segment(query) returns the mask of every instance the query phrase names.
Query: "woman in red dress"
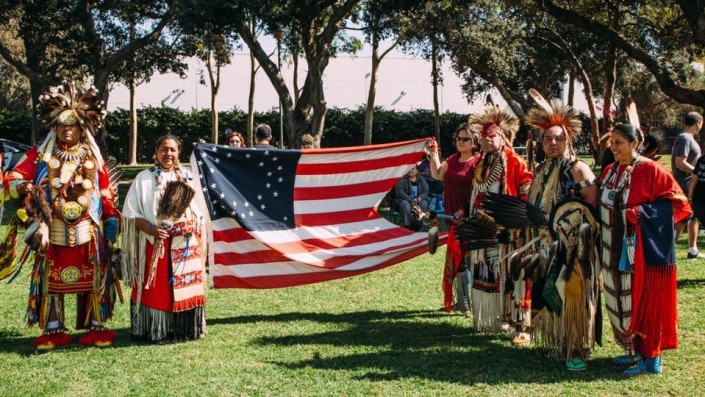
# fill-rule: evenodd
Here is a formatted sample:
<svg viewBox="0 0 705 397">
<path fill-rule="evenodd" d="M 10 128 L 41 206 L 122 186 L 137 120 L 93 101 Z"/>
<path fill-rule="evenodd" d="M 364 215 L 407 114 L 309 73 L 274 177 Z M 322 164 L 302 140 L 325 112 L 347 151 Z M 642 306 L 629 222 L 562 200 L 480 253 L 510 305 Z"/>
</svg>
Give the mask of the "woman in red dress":
<svg viewBox="0 0 705 397">
<path fill-rule="evenodd" d="M 154 166 L 139 173 L 128 192 L 123 210 L 123 274 L 125 281 L 132 285 L 132 337 L 156 343 L 196 339 L 205 334 L 205 224 L 205 217 L 196 199 L 184 199 L 185 212 L 166 218 L 157 212 L 162 200 L 174 198 L 165 193 L 170 182 L 182 182 L 192 187 L 194 182 L 192 174 L 179 163 L 180 142 L 175 136 L 167 135 L 157 140 Z"/>
<path fill-rule="evenodd" d="M 444 181 L 444 206 L 446 214 L 452 214 L 455 219 L 461 219 L 466 216 L 465 212 L 470 196 L 476 163 L 474 155 L 475 134 L 467 123 L 462 123 L 453 135 L 457 152 L 441 162 L 439 158 L 439 149 L 435 141 L 430 140 L 428 145 L 431 174 L 432 178 Z M 470 313 L 469 290 L 460 287 L 454 304 L 453 299 L 453 286 L 457 274 L 465 271 L 464 265 L 465 253 L 461 248 L 456 237 L 457 233 L 457 226 L 454 222 L 450 224 L 447 242 L 447 247 L 442 285 L 444 296 L 444 311 L 456 310 Z M 468 281 L 461 284 L 467 285 Z"/>
<path fill-rule="evenodd" d="M 637 149 L 643 138 L 640 131 L 630 124 L 621 124 L 612 129 L 610 147 L 616 161 L 604 170 L 601 177 L 600 212 L 601 224 L 601 261 L 603 276 L 606 308 L 617 343 L 625 349 L 628 354 L 615 358 L 616 363 L 626 365 L 637 364 L 623 372 L 628 375 L 662 373 L 662 350 L 678 348 L 676 293 L 677 295 L 674 223 L 678 223 L 691 215 L 691 209 L 683 192 L 670 173 L 659 163 L 639 155 Z"/>
</svg>

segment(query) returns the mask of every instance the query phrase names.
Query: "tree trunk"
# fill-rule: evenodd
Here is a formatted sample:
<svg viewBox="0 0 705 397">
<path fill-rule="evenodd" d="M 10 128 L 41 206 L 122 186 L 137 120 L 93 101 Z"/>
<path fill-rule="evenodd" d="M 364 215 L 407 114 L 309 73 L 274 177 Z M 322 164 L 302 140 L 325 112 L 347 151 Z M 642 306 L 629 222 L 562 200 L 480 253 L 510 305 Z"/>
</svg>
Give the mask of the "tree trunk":
<svg viewBox="0 0 705 397">
<path fill-rule="evenodd" d="M 130 83 L 130 137 L 129 160 L 129 165 L 137 165 L 137 148 L 138 126 L 136 103 L 136 85 L 133 79 Z"/>
<path fill-rule="evenodd" d="M 298 103 L 300 93 L 298 83 L 298 78 L 299 54 L 298 49 L 299 48 L 295 47 L 292 52 L 293 64 L 294 68 L 293 69 L 293 79 L 294 101 L 294 107 Z"/>
<path fill-rule="evenodd" d="M 104 109 L 107 109 L 108 105 L 109 93 L 108 86 L 109 88 L 109 72 L 102 68 L 100 68 L 95 71 L 93 84 L 98 91 L 97 95 L 103 102 Z M 97 133 L 96 140 L 102 155 L 105 158 L 109 157 L 110 152 L 108 147 L 106 138 L 107 136 L 107 126 L 105 123 L 102 128 Z"/>
<path fill-rule="evenodd" d="M 374 116 L 374 112 L 376 93 L 376 86 L 378 75 L 378 70 L 380 62 L 378 51 L 379 41 L 375 38 L 373 40 L 372 55 L 372 64 L 366 109 L 363 141 L 363 145 L 372 145 L 372 133 Z"/>
<path fill-rule="evenodd" d="M 37 117 L 38 115 L 37 106 L 39 103 L 39 96 L 45 92 L 48 86 L 40 82 L 30 79 L 30 89 L 32 104 L 32 124 L 30 140 L 31 145 L 36 145 L 40 134 L 42 125 L 41 124 Z"/>
<path fill-rule="evenodd" d="M 434 134 L 437 142 L 440 142 L 440 122 L 439 107 L 438 94 L 439 74 L 437 54 L 437 47 L 435 39 L 431 39 L 432 48 L 432 52 L 431 56 L 432 60 L 432 78 L 433 92 L 434 114 Z"/>
<path fill-rule="evenodd" d="M 218 144 L 219 115 L 218 114 L 217 101 L 218 93 L 216 89 L 211 89 L 211 101 L 212 123 L 212 141 L 214 144 Z"/>
<path fill-rule="evenodd" d="M 613 117 L 612 119 L 611 111 L 612 103 L 616 81 L 617 69 L 617 50 L 612 44 L 609 48 L 604 68 L 605 88 L 603 98 L 603 130 L 605 133 L 611 130 Z"/>
<path fill-rule="evenodd" d="M 575 81 L 574 72 L 572 68 L 569 71 L 569 73 L 567 101 L 568 106 L 569 106 L 573 107 L 574 103 L 575 87 Z"/>
</svg>

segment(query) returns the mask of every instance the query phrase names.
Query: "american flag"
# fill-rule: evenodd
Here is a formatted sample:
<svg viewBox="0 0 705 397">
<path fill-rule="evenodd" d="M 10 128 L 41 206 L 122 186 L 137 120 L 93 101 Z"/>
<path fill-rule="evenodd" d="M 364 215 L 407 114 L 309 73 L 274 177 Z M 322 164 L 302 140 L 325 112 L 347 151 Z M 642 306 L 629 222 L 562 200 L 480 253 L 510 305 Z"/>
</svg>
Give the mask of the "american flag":
<svg viewBox="0 0 705 397">
<path fill-rule="evenodd" d="M 386 193 L 424 155 L 425 139 L 372 146 L 314 150 L 293 150 L 238 148 L 199 143 L 194 149 L 191 162 L 205 198 L 211 220 L 212 235 L 210 271 L 212 285 L 217 288 L 278 288 L 319 282 L 367 273 L 410 259 L 427 251 L 427 237 L 425 233 L 415 233 L 391 223 L 378 214 L 377 207 Z"/>
</svg>

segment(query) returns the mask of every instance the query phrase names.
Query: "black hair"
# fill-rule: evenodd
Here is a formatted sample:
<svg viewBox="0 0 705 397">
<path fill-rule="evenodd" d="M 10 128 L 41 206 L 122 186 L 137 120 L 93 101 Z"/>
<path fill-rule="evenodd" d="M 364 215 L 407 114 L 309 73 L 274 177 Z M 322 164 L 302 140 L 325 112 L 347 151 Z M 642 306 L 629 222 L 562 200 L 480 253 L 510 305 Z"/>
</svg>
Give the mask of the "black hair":
<svg viewBox="0 0 705 397">
<path fill-rule="evenodd" d="M 634 126 L 630 124 L 625 123 L 623 124 L 619 124 L 613 127 L 613 131 L 617 132 L 624 136 L 630 142 L 636 141 L 641 142 L 643 141 L 643 134 Z"/>
<path fill-rule="evenodd" d="M 685 126 L 693 126 L 697 124 L 698 122 L 702 122 L 703 121 L 703 117 L 697 112 L 690 112 L 685 116 L 684 121 Z"/>
<path fill-rule="evenodd" d="M 175 141 L 180 152 L 181 150 L 181 146 L 182 144 L 180 139 L 174 135 L 170 134 L 166 134 L 157 139 L 155 145 L 155 151 L 159 149 L 159 148 L 163 142 L 170 139 Z"/>
</svg>

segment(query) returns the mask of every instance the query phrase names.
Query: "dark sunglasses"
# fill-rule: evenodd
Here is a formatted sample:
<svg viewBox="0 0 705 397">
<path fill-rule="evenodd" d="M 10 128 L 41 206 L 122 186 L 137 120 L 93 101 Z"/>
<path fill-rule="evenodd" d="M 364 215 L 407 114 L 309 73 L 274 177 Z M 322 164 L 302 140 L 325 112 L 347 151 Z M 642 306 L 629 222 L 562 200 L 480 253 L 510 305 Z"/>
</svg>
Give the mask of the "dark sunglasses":
<svg viewBox="0 0 705 397">
<path fill-rule="evenodd" d="M 471 140 L 473 138 L 469 137 L 456 137 L 455 140 L 459 142 L 467 142 Z"/>
</svg>

